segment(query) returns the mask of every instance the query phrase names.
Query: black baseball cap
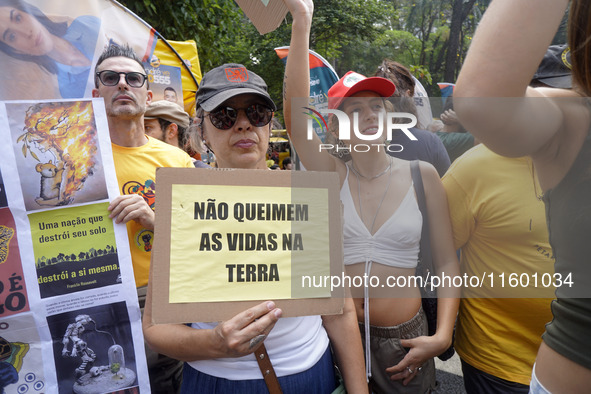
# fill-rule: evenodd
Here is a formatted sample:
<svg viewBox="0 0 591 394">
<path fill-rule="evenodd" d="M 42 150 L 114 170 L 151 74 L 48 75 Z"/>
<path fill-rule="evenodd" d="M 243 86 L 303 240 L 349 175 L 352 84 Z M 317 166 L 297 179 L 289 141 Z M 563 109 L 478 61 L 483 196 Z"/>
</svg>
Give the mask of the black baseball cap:
<svg viewBox="0 0 591 394">
<path fill-rule="evenodd" d="M 196 96 L 196 105 L 209 112 L 213 110 L 229 99 L 237 95 L 244 94 L 255 94 L 263 98 L 274 112 L 277 108 L 267 91 L 267 86 L 264 80 L 259 76 L 253 72 L 248 70 L 242 64 L 229 63 L 215 68 L 206 73 L 203 77 Z"/>
<path fill-rule="evenodd" d="M 566 43 L 561 45 L 551 45 L 548 49 L 544 57 L 532 79 L 532 82 L 540 82 L 551 87 L 568 89 L 572 88 L 572 78 L 570 49 Z"/>
</svg>

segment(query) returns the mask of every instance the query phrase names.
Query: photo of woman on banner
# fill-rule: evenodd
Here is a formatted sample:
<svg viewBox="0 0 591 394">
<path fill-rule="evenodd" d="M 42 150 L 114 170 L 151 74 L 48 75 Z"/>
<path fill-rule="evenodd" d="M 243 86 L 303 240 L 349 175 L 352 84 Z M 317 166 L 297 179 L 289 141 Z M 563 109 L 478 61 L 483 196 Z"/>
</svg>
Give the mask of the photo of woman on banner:
<svg viewBox="0 0 591 394">
<path fill-rule="evenodd" d="M 62 98 L 83 98 L 86 89 L 101 22 L 99 18 L 91 15 L 80 16 L 71 21 L 63 17 L 59 18 L 64 21 L 56 22 L 49 18 L 37 7 L 27 2 L 20 0 L 0 0 L 0 51 L 17 60 L 34 63 L 47 73 L 54 75 L 57 79 L 60 94 Z M 42 79 L 43 75 L 37 78 Z"/>
<path fill-rule="evenodd" d="M 328 106 L 333 116 L 326 115 L 328 132 L 338 134 L 339 139 L 350 146 L 351 160 L 346 162 L 330 154 L 318 136 L 312 132 L 305 110 L 310 110 L 308 54 L 313 10 L 312 0 L 285 0 L 293 18 L 291 41 L 284 82 L 284 107 L 285 123 L 292 142 L 304 166 L 310 171 L 333 171 L 339 174 L 341 185 L 340 195 L 343 207 L 344 261 L 346 274 L 353 278 L 370 278 L 351 288 L 360 332 L 365 345 L 366 371 L 372 393 L 427 393 L 436 389 L 434 358 L 450 347 L 459 301 L 459 289 L 447 286 L 438 288 L 436 334 L 428 335 L 427 318 L 422 307 L 421 284 L 417 278 L 417 269 L 424 218 L 420 209 L 413 179 L 412 162 L 391 157 L 386 152 L 388 114 L 395 112 L 387 99 L 395 92 L 395 86 L 390 80 L 378 77 L 367 78 L 350 70 L 328 92 Z M 459 265 L 453 244 L 451 225 L 445 192 L 435 168 L 427 162 L 418 162 L 417 171 L 422 177 L 428 217 L 434 271 L 431 275 L 459 276 Z M 396 286 L 391 285 L 391 278 L 395 278 Z M 321 114 L 312 110 L 314 116 Z"/>
<path fill-rule="evenodd" d="M 265 301 L 221 323 L 163 324 L 152 324 L 151 293 L 149 289 L 143 323 L 145 339 L 155 351 L 185 361 L 181 393 L 256 393 L 267 392 L 267 387 L 254 353 L 266 349 L 270 361 L 284 393 L 330 393 L 338 386 L 333 363 L 333 353 L 349 393 L 368 393 L 363 368 L 363 354 L 352 299 L 346 298 L 342 314 L 327 316 L 310 316 L 282 318 L 283 311 L 272 301 Z M 266 159 L 273 115 L 277 107 L 267 92 L 267 86 L 263 79 L 240 64 L 224 64 L 204 74 L 197 95 L 197 124 L 204 143 L 216 156 L 217 167 L 267 171 Z"/>
</svg>

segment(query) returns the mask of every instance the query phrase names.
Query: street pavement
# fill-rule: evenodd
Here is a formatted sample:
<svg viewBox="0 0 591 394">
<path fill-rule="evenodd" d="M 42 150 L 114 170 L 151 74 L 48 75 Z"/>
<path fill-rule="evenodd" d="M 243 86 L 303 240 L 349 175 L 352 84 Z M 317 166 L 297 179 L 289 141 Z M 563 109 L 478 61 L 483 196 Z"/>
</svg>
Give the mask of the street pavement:
<svg viewBox="0 0 591 394">
<path fill-rule="evenodd" d="M 465 394 L 466 392 L 464 388 L 462 374 L 460 359 L 456 352 L 452 358 L 446 361 L 442 361 L 435 357 L 436 373 L 436 378 L 439 383 L 439 387 L 436 393 L 455 394 Z"/>
</svg>

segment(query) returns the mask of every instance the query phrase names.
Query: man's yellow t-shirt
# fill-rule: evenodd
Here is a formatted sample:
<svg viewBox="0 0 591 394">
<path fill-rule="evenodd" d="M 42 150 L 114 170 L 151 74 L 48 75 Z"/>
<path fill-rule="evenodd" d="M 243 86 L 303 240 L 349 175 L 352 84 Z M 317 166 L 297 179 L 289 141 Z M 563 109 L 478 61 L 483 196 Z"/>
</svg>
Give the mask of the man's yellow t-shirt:
<svg viewBox="0 0 591 394">
<path fill-rule="evenodd" d="M 509 158 L 496 155 L 482 144 L 468 151 L 454 162 L 443 178 L 449 205 L 455 247 L 461 250 L 460 273 L 485 280 L 482 287 L 463 289 L 455 335 L 455 348 L 462 359 L 473 367 L 502 379 L 529 385 L 532 368 L 546 323 L 552 319 L 550 303 L 554 295 L 554 287 L 544 287 L 542 280 L 553 273 L 554 258 L 549 244 L 544 204 L 538 197 L 542 190 L 535 179 L 531 158 Z"/>
<path fill-rule="evenodd" d="M 147 136 L 148 143 L 139 147 L 124 147 L 112 144 L 113 155 L 120 193 L 124 195 L 135 193 L 141 195 L 153 210 L 155 207 L 155 173 L 157 167 L 185 167 L 194 168 L 192 161 L 187 153 L 178 148 Z M 135 279 L 137 287 L 145 286 L 148 282 L 150 261 L 154 235 L 152 230 L 144 228 L 138 223 L 132 220 L 127 223 L 127 228 Z"/>
</svg>

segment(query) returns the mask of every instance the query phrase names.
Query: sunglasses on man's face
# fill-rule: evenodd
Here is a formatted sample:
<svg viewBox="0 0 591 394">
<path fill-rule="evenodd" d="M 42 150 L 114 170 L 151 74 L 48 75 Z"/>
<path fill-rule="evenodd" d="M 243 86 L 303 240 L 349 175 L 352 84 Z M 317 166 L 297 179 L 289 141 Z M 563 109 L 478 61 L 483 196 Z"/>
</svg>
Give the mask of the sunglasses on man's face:
<svg viewBox="0 0 591 394">
<path fill-rule="evenodd" d="M 124 75 L 125 81 L 130 87 L 139 88 L 143 86 L 148 76 L 139 72 L 118 72 L 110 70 L 104 70 L 96 73 L 96 74 L 103 85 L 108 86 L 115 86 L 119 83 L 121 75 Z"/>
<path fill-rule="evenodd" d="M 262 104 L 252 104 L 245 108 L 235 108 L 228 106 L 219 107 L 208 114 L 210 120 L 214 127 L 223 130 L 227 130 L 234 126 L 237 120 L 239 111 L 244 110 L 248 120 L 252 126 L 261 127 L 270 123 L 273 115 L 273 110 L 270 108 Z"/>
</svg>

